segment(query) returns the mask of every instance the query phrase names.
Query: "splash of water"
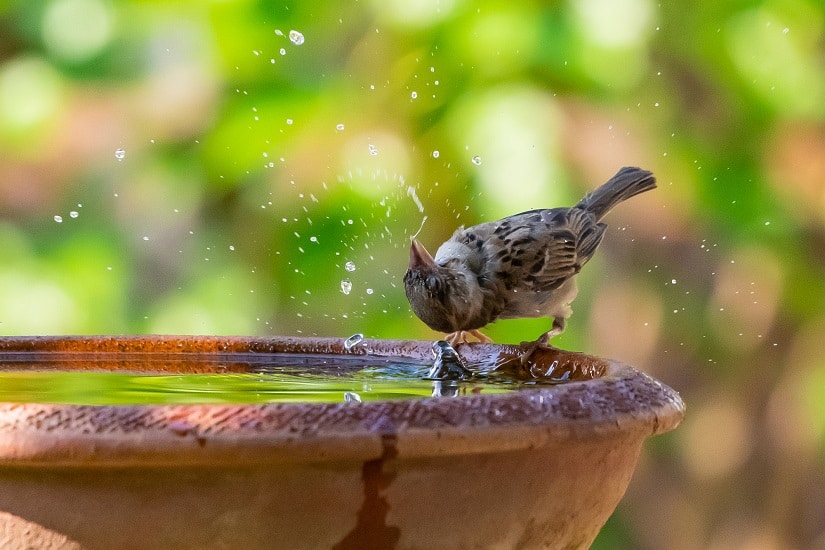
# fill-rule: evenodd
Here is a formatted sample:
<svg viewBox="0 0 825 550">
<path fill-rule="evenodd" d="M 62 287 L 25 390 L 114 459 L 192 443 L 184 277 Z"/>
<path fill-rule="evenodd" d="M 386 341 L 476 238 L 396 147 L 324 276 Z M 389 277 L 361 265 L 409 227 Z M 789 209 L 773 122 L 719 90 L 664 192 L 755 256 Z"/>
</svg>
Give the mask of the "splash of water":
<svg viewBox="0 0 825 550">
<path fill-rule="evenodd" d="M 437 380 L 460 380 L 472 378 L 472 372 L 467 369 L 459 355 L 455 350 L 447 341 L 441 340 L 434 342 L 432 350 L 435 360 L 426 378 Z"/>
<path fill-rule="evenodd" d="M 356 333 L 351 336 L 344 341 L 344 347 L 347 351 L 351 349 L 362 342 L 365 336 L 361 333 Z"/>
<path fill-rule="evenodd" d="M 362 401 L 360 395 L 354 392 L 351 392 L 347 391 L 349 392 L 344 392 L 344 401 L 348 403 L 352 402 L 361 403 Z"/>
</svg>

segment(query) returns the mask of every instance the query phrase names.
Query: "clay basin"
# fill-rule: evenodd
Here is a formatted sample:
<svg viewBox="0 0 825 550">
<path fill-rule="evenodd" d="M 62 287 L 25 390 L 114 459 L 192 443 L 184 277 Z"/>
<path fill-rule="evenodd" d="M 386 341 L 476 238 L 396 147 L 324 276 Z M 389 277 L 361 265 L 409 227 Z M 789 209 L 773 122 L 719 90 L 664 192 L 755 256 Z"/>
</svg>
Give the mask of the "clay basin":
<svg viewBox="0 0 825 550">
<path fill-rule="evenodd" d="M 683 417 L 685 406 L 676 392 L 630 366 L 581 354 L 549 351 L 536 355 L 534 370 L 560 373 L 570 381 L 562 384 L 520 383 L 494 387 L 473 381 L 455 382 L 415 381 L 432 385 L 435 396 L 346 400 L 343 393 L 326 402 L 106 405 L 12 402 L 0 392 L 0 535 L 5 548 L 286 548 L 402 548 L 587 548 L 625 493 L 645 438 L 674 429 Z M 342 339 L 136 336 L 0 338 L 0 374 L 80 371 L 163 375 L 254 372 L 262 362 L 278 363 L 280 357 L 306 358 L 307 371 L 320 369 L 345 381 L 360 359 L 369 362 L 396 360 L 425 366 L 432 363 L 432 342 L 366 340 L 348 349 Z M 518 346 L 466 343 L 457 349 L 467 364 L 512 365 Z"/>
</svg>

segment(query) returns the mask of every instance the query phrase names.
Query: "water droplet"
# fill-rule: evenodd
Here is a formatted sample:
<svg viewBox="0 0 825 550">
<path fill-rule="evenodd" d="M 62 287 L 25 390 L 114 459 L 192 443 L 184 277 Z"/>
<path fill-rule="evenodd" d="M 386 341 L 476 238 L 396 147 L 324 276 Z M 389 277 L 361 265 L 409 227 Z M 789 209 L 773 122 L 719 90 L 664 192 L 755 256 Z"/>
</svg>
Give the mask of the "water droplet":
<svg viewBox="0 0 825 550">
<path fill-rule="evenodd" d="M 372 295 L 374 291 L 372 288 L 368 288 L 367 287 L 366 292 L 368 295 Z"/>
<path fill-rule="evenodd" d="M 235 246 L 233 245 L 229 245 L 229 249 L 230 251 L 234 251 L 235 250 Z"/>
<path fill-rule="evenodd" d="M 477 165 L 477 166 L 482 164 L 482 160 L 481 160 L 480 156 L 476 155 L 474 156 L 473 156 L 471 160 L 473 164 Z"/>
<path fill-rule="evenodd" d="M 126 154 L 125 150 L 122 148 L 118 148 L 115 152 L 115 156 L 118 161 L 122 161 L 125 158 Z"/>
<path fill-rule="evenodd" d="M 70 215 L 71 218 L 77 218 L 79 215 L 80 214 L 76 211 L 70 211 L 69 215 Z"/>
<path fill-rule="evenodd" d="M 62 223 L 63 221 L 63 220 L 62 216 L 58 215 L 55 215 L 54 217 L 54 221 L 58 223 Z"/>
<path fill-rule="evenodd" d="M 368 144 L 369 155 L 374 156 L 378 155 L 378 152 L 376 148 L 373 144 Z"/>
<path fill-rule="evenodd" d="M 345 295 L 349 295 L 352 289 L 352 282 L 348 279 L 343 279 L 340 284 L 341 290 Z"/>
<path fill-rule="evenodd" d="M 354 272 L 356 270 L 356 266 L 354 262 L 350 261 L 346 261 L 345 267 L 346 271 L 350 272 Z"/>
<path fill-rule="evenodd" d="M 433 158 L 439 158 L 440 154 L 439 150 L 434 150 L 432 153 Z"/>
<path fill-rule="evenodd" d="M 143 241 L 149 241 L 149 237 L 148 236 L 144 236 L 142 237 Z"/>
<path fill-rule="evenodd" d="M 343 123 L 339 123 L 338 125 L 337 123 L 336 130 L 338 131 L 342 131 L 345 129 L 345 125 Z"/>
<path fill-rule="evenodd" d="M 418 96 L 417 92 L 416 91 L 412 91 L 411 93 L 411 97 L 412 99 L 416 99 Z"/>
<path fill-rule="evenodd" d="M 356 333 L 351 336 L 344 341 L 344 346 L 346 350 L 349 350 L 363 341 L 364 337 L 363 333 Z"/>
<path fill-rule="evenodd" d="M 286 55 L 286 49 L 284 48 L 280 48 L 279 52 L 282 56 Z"/>
<path fill-rule="evenodd" d="M 361 403 L 362 401 L 361 397 L 356 393 L 354 392 L 345 392 L 344 394 L 344 398 L 345 402 L 349 403 L 350 402 L 354 402 Z"/>
<path fill-rule="evenodd" d="M 424 213 L 424 206 L 418 197 L 415 188 L 409 186 L 407 189 L 407 195 L 410 196 L 418 208 L 420 212 Z M 426 219 L 426 215 L 422 223 L 422 228 L 424 222 Z M 420 232 L 420 227 L 419 230 Z"/>
<path fill-rule="evenodd" d="M 302 45 L 305 40 L 304 35 L 300 32 L 296 30 L 289 30 L 289 39 L 293 44 L 298 45 Z"/>
<path fill-rule="evenodd" d="M 676 279 L 672 279 L 671 282 L 671 284 L 675 285 L 676 283 L 677 285 L 677 281 Z"/>
</svg>

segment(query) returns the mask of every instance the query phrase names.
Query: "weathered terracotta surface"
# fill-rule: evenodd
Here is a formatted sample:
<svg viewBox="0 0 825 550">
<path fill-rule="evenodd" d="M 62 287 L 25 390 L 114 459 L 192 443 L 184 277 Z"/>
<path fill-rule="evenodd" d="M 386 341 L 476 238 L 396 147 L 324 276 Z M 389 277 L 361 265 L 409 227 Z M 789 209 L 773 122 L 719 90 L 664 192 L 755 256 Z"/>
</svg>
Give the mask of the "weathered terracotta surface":
<svg viewBox="0 0 825 550">
<path fill-rule="evenodd" d="M 677 427 L 685 408 L 675 391 L 623 364 L 566 352 L 550 353 L 537 360 L 567 362 L 594 379 L 509 393 L 356 403 L 223 405 L 81 406 L 0 403 L 0 548 L 587 548 L 624 494 L 645 438 Z M 333 353 L 430 358 L 430 342 L 368 340 L 347 351 L 341 339 L 182 337 L 148 337 L 0 338 L 0 357 L 51 357 L 57 352 L 79 358 L 107 356 L 133 370 L 150 354 L 169 354 L 177 372 L 190 372 L 180 358 L 223 353 L 229 366 L 233 353 Z M 475 344 L 458 348 L 464 358 L 517 355 L 517 347 Z M 158 362 L 146 361 L 144 367 L 157 369 Z M 84 361 L 75 361 L 70 368 L 84 368 Z"/>
</svg>

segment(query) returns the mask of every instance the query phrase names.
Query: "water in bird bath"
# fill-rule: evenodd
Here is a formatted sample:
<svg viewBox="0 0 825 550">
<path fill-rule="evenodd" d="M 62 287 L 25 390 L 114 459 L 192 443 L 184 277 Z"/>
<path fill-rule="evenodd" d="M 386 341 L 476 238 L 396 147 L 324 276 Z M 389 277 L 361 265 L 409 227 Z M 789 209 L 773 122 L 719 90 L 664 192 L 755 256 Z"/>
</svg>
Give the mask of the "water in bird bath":
<svg viewBox="0 0 825 550">
<path fill-rule="evenodd" d="M 360 334 L 344 341 L 343 354 L 230 352 L 214 353 L 93 352 L 73 351 L 0 352 L 0 402 L 29 402 L 91 405 L 146 404 L 325 402 L 360 402 L 377 400 L 432 397 L 458 397 L 469 394 L 512 392 L 537 385 L 589 379 L 599 375 L 598 369 L 584 364 L 551 362 L 540 370 L 523 368 L 510 357 L 475 355 L 463 363 L 471 374 L 461 377 L 435 371 L 434 364 L 441 365 L 442 347 L 436 346 L 432 359 L 367 355 L 369 343 Z M 363 353 L 350 355 L 351 349 Z"/>
</svg>

